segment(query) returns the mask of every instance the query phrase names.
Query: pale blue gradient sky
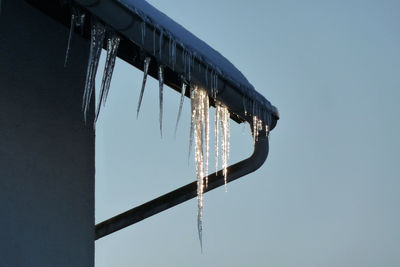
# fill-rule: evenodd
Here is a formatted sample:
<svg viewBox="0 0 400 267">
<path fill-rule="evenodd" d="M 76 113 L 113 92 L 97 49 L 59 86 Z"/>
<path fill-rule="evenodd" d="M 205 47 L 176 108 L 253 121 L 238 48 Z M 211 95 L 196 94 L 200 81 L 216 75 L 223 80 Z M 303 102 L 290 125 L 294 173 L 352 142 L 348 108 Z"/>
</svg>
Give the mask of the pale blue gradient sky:
<svg viewBox="0 0 400 267">
<path fill-rule="evenodd" d="M 271 135 L 269 157 L 260 170 L 228 185 L 228 194 L 221 188 L 205 195 L 204 220 L 204 254 L 200 253 L 196 221 L 196 200 L 192 200 L 96 242 L 96 266 L 308 266 L 361 266 L 400 266 L 400 171 L 399 162 L 400 106 L 400 1 L 213 1 L 153 0 L 149 2 L 212 46 L 236 65 L 261 94 L 280 109 L 281 119 Z M 160 138 L 158 127 L 158 82 L 149 78 L 140 116 L 136 121 L 136 110 L 142 73 L 121 61 L 117 61 L 106 108 L 102 112 L 97 126 L 96 149 L 96 223 L 195 180 L 193 157 L 188 166 L 187 159 L 189 131 L 189 102 L 186 98 L 177 140 L 173 136 L 179 100 L 178 94 L 169 88 L 165 88 L 164 137 Z M 250 155 L 253 146 L 248 128 L 232 122 L 231 164 Z"/>
</svg>

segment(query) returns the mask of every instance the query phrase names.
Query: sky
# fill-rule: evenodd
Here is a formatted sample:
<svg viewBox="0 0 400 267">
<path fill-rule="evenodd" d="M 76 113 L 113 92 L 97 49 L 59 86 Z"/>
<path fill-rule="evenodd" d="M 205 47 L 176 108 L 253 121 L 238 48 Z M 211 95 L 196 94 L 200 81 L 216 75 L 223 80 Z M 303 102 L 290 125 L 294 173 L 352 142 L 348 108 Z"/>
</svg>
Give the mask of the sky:
<svg viewBox="0 0 400 267">
<path fill-rule="evenodd" d="M 400 266 L 400 172 L 399 161 L 400 105 L 400 36 L 399 1 L 288 1 L 150 0 L 151 4 L 185 27 L 230 60 L 266 98 L 279 109 L 281 118 L 270 136 L 270 153 L 264 165 L 257 171 L 229 184 L 226 193 L 223 187 L 207 193 L 204 200 L 203 249 L 201 254 L 197 231 L 197 200 L 192 200 L 96 241 L 96 266 L 308 266 L 352 266 Z M 176 139 L 174 131 L 180 96 L 175 90 L 165 89 L 163 138 L 160 137 L 158 121 L 158 81 L 149 77 L 140 114 L 136 120 L 136 109 L 143 73 L 122 61 L 117 59 L 109 95 L 96 127 L 96 223 L 102 221 L 195 180 L 194 155 L 188 160 L 190 116 L 189 102 L 186 97 Z M 231 122 L 231 164 L 248 157 L 253 149 L 249 126 Z M 104 65 L 104 51 L 100 67 Z"/>
</svg>

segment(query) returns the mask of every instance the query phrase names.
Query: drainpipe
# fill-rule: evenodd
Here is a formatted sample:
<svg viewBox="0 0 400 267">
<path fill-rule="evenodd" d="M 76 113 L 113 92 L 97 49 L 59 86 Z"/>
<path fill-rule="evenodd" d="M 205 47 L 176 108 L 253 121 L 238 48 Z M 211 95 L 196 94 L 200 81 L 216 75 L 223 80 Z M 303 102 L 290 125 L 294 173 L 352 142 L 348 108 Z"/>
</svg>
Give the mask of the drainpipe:
<svg viewBox="0 0 400 267">
<path fill-rule="evenodd" d="M 161 212 L 191 199 L 197 196 L 197 181 L 193 182 L 150 201 L 104 221 L 96 225 L 95 230 L 95 238 L 96 240 L 129 226 Z M 228 171 L 227 182 L 231 182 L 260 168 L 268 156 L 269 147 L 268 138 L 264 133 L 260 132 L 258 139 L 255 143 L 253 154 L 248 158 L 228 167 L 227 170 Z M 205 193 L 225 184 L 222 170 L 219 171 L 208 176 L 208 186 L 204 191 Z M 204 180 L 205 185 L 205 177 Z"/>
</svg>

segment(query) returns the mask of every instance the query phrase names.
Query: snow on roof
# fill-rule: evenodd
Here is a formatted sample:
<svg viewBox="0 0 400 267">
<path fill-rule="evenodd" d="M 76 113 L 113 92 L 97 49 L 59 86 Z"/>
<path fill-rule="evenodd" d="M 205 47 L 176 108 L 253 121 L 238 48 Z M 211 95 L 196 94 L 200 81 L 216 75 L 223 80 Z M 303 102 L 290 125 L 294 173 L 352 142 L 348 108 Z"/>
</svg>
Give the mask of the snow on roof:
<svg viewBox="0 0 400 267">
<path fill-rule="evenodd" d="M 246 96 L 253 100 L 257 101 L 266 108 L 273 114 L 278 117 L 279 117 L 276 107 L 272 106 L 271 103 L 255 90 L 253 86 L 239 70 L 229 61 L 217 51 L 210 47 L 210 46 L 180 25 L 161 12 L 144 0 L 115 0 L 143 19 L 147 23 L 152 25 L 164 34 L 168 36 L 178 44 L 191 53 L 196 58 L 215 71 L 224 78 L 232 83 Z"/>
</svg>

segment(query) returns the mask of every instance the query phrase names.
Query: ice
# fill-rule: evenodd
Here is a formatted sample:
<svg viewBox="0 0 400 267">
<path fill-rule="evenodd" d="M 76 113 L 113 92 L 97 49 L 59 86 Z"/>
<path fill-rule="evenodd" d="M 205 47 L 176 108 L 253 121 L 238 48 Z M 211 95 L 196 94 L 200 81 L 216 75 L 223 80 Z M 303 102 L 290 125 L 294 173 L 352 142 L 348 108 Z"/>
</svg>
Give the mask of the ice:
<svg viewBox="0 0 400 267">
<path fill-rule="evenodd" d="M 67 65 L 68 60 L 70 52 L 70 46 L 74 29 L 76 25 L 76 15 L 73 13 L 71 16 L 70 27 L 68 39 L 66 51 L 64 65 L 65 68 Z"/>
<path fill-rule="evenodd" d="M 273 105 L 260 94 L 259 94 L 240 71 L 230 62 L 218 52 L 174 21 L 144 0 L 115 0 L 145 21 L 146 21 L 147 25 L 155 28 L 161 33 L 169 38 L 174 40 L 179 45 L 178 49 L 185 51 L 185 54 L 196 55 L 196 59 L 206 68 L 217 74 L 225 80 L 229 81 L 240 92 L 246 97 L 256 100 L 261 105 L 265 107 L 269 112 L 278 116 L 278 111 Z M 193 75 L 188 70 L 186 78 Z M 164 61 L 165 65 L 168 61 Z M 192 61 L 188 64 L 192 65 Z M 206 87 L 209 88 L 208 84 Z"/>
<path fill-rule="evenodd" d="M 192 109 L 191 120 L 191 133 L 193 130 L 193 135 L 195 143 L 195 157 L 197 181 L 198 214 L 198 228 L 200 243 L 202 248 L 202 231 L 203 209 L 203 195 L 205 187 L 204 179 L 207 175 L 208 163 L 207 164 L 208 156 L 208 141 L 209 121 L 208 117 L 209 103 L 207 92 L 205 90 L 195 86 L 191 92 L 191 105 Z"/>
<path fill-rule="evenodd" d="M 184 99 L 185 94 L 186 90 L 186 83 L 183 83 L 182 86 L 181 90 L 181 94 L 179 108 L 178 112 L 177 119 L 176 123 L 174 136 L 176 137 L 177 130 L 179 122 L 181 115 Z"/>
<path fill-rule="evenodd" d="M 182 54 L 182 59 L 184 67 L 184 72 L 185 78 L 189 81 L 191 81 L 191 71 L 193 64 L 193 59 L 194 61 L 193 55 L 189 52 L 190 51 L 184 50 Z"/>
<path fill-rule="evenodd" d="M 71 16 L 70 27 L 65 57 L 64 66 L 65 68 L 67 65 L 70 53 L 70 47 L 75 28 L 78 27 L 80 27 L 81 34 L 83 34 L 83 29 L 85 17 L 85 14 L 83 13 L 81 14 L 79 10 L 80 9 L 73 9 Z"/>
<path fill-rule="evenodd" d="M 258 137 L 260 132 L 262 131 L 264 127 L 263 125 L 265 125 L 266 134 L 268 135 L 268 124 L 261 119 L 256 116 L 258 115 L 253 115 L 253 130 L 252 128 L 253 140 L 254 144 L 258 141 Z"/>
<path fill-rule="evenodd" d="M 159 59 L 162 60 L 162 54 L 163 38 L 163 31 L 160 31 L 159 46 Z"/>
<path fill-rule="evenodd" d="M 146 24 L 144 20 L 141 24 L 141 39 L 143 45 L 145 41 L 146 29 Z"/>
<path fill-rule="evenodd" d="M 138 118 L 142 101 L 144 93 L 146 83 L 147 79 L 148 71 L 151 59 L 150 57 L 146 57 L 144 61 L 143 78 L 142 85 L 138 102 L 137 111 L 137 118 Z"/>
<path fill-rule="evenodd" d="M 215 123 L 215 161 L 216 173 L 218 172 L 219 156 L 219 139 L 220 135 L 219 133 L 220 117 L 221 111 L 220 113 L 221 106 L 220 102 L 216 102 L 215 105 L 216 110 Z"/>
<path fill-rule="evenodd" d="M 209 102 L 209 98 L 207 94 L 206 92 L 203 96 L 203 112 L 202 117 L 203 115 L 203 120 L 205 136 L 204 137 L 206 154 L 205 152 L 205 162 L 204 160 L 205 170 L 206 182 L 205 186 L 207 189 L 208 185 L 208 171 L 209 167 L 208 163 L 209 159 L 209 113 L 209 106 L 210 106 Z"/>
<path fill-rule="evenodd" d="M 120 37 L 114 33 L 109 34 L 111 35 L 107 40 L 107 54 L 104 71 L 102 81 L 100 92 L 95 119 L 95 123 L 96 122 L 100 113 L 101 107 L 101 105 L 105 106 L 109 90 L 116 59 L 120 40 Z"/>
<path fill-rule="evenodd" d="M 195 120 L 196 112 L 195 106 L 193 101 L 191 101 L 191 120 L 190 131 L 189 144 L 188 161 L 189 163 L 190 157 L 190 156 L 192 148 L 193 141 L 194 135 L 194 124 Z M 190 97 L 191 99 L 194 98 L 194 88 L 190 88 Z"/>
<path fill-rule="evenodd" d="M 84 115 L 84 119 L 86 123 L 86 117 L 87 111 L 89 107 L 91 97 L 94 90 L 95 84 L 95 79 L 99 61 L 103 45 L 105 33 L 105 29 L 103 25 L 98 21 L 92 18 L 91 35 L 91 39 L 89 56 L 87 72 L 84 92 L 83 97 L 83 102 L 82 106 Z"/>
<path fill-rule="evenodd" d="M 211 75 L 211 93 L 212 97 L 214 100 L 215 102 L 218 92 L 218 76 L 214 71 Z"/>
<path fill-rule="evenodd" d="M 171 67 L 172 65 L 172 70 L 175 70 L 176 58 L 176 43 L 169 35 L 169 63 Z"/>
<path fill-rule="evenodd" d="M 84 22 L 86 17 L 85 13 L 80 14 L 80 13 L 78 10 L 77 15 L 78 19 L 77 20 L 76 19 L 75 26 L 80 28 L 80 33 L 83 34 L 84 28 Z"/>
<path fill-rule="evenodd" d="M 228 161 L 230 150 L 229 138 L 230 136 L 230 120 L 229 116 L 230 116 L 228 109 L 225 105 L 222 105 L 220 117 L 221 117 L 221 129 L 222 137 L 221 144 L 222 148 L 221 150 L 223 174 L 224 175 L 225 185 L 227 182 L 227 171 Z"/>
<path fill-rule="evenodd" d="M 227 189 L 226 185 L 227 183 L 227 169 L 230 150 L 229 138 L 230 136 L 230 114 L 228 109 L 221 101 L 216 101 L 216 120 L 215 127 L 216 149 L 215 147 L 216 153 L 216 171 L 218 171 L 219 151 L 219 141 L 221 137 L 221 156 L 222 168 L 225 184 L 225 188 Z"/>
<path fill-rule="evenodd" d="M 163 94 L 164 76 L 164 68 L 161 64 L 159 67 L 158 73 L 159 83 L 159 116 L 160 132 L 162 138 L 162 130 L 163 112 Z"/>
<path fill-rule="evenodd" d="M 176 42 L 172 39 L 171 38 L 172 46 L 171 50 L 172 58 L 172 69 L 175 70 L 176 60 Z"/>
</svg>

